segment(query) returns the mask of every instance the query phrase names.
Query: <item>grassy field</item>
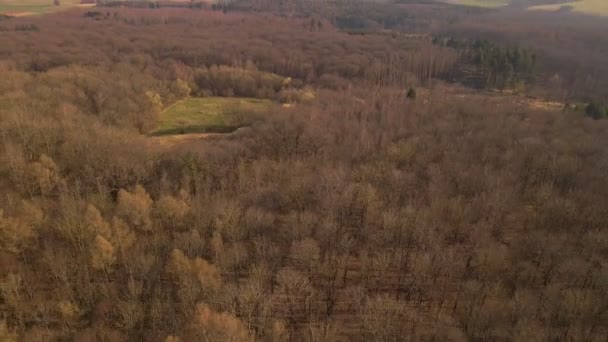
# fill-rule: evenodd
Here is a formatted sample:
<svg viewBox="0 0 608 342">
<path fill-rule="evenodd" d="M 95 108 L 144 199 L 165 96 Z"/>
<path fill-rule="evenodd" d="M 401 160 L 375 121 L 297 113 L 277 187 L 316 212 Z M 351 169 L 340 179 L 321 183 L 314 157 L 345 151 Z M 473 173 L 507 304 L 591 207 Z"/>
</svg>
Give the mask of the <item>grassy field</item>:
<svg viewBox="0 0 608 342">
<path fill-rule="evenodd" d="M 506 6 L 510 3 L 510 0 L 442 0 L 443 2 L 456 5 L 489 8 L 494 8 Z"/>
<path fill-rule="evenodd" d="M 0 13 L 3 14 L 14 16 L 40 15 L 59 11 L 75 7 L 80 4 L 80 0 L 60 0 L 60 6 L 55 6 L 52 0 L 0 0 Z"/>
<path fill-rule="evenodd" d="M 159 121 L 158 128 L 150 134 L 156 136 L 195 133 L 229 133 L 234 131 L 240 127 L 247 125 L 253 119 L 255 115 L 261 113 L 270 107 L 271 102 L 266 100 L 243 98 L 230 98 L 211 97 L 207 98 L 190 98 L 180 101 L 164 110 Z"/>
<path fill-rule="evenodd" d="M 560 4 L 535 6 L 529 7 L 529 10 L 555 11 L 559 11 L 564 7 L 570 7 L 573 12 L 591 15 L 604 16 L 608 16 L 608 0 L 579 0 L 581 1 L 569 2 L 565 2 Z"/>
</svg>

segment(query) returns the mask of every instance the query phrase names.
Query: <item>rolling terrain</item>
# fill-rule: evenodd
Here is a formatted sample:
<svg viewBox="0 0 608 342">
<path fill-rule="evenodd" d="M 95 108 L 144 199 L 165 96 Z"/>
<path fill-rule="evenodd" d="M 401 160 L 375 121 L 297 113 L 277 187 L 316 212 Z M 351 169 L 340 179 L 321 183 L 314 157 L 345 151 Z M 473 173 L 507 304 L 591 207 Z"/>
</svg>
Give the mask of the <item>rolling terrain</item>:
<svg viewBox="0 0 608 342">
<path fill-rule="evenodd" d="M 491 341 L 604 341 L 608 333 L 608 83 L 606 21 L 596 17 L 528 11 L 512 4 L 494 9 L 413 2 L 306 2 L 253 0 L 221 6 L 115 6 L 62 11 L 12 18 L 0 23 L 0 341 L 302 342 Z"/>
</svg>

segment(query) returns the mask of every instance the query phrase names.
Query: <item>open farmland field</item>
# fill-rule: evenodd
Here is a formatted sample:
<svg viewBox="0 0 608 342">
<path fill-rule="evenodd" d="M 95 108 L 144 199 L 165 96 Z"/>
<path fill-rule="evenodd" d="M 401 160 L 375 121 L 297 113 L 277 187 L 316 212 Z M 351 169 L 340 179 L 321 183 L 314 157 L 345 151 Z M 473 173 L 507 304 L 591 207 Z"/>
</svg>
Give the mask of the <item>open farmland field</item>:
<svg viewBox="0 0 608 342">
<path fill-rule="evenodd" d="M 245 98 L 233 98 L 210 97 L 206 98 L 188 98 L 173 105 L 164 110 L 159 121 L 158 127 L 151 135 L 167 135 L 197 133 L 229 133 L 250 122 L 255 115 L 260 113 L 267 109 L 271 104 L 269 100 L 264 100 Z"/>
<path fill-rule="evenodd" d="M 519 6 L 519 8 L 525 8 L 529 5 L 528 10 L 535 11 L 545 11 L 549 12 L 562 11 L 571 11 L 575 13 L 591 15 L 604 16 L 608 16 L 608 1 L 604 0 L 562 0 L 548 1 L 543 4 L 540 1 L 536 2 L 531 1 L 527 3 L 523 1 L 509 0 L 441 0 L 442 2 L 454 5 L 456 5 L 485 8 L 498 8 L 510 6 Z"/>
<path fill-rule="evenodd" d="M 87 6 L 85 5 L 80 5 L 81 1 L 79 0 L 60 0 L 60 5 L 54 5 L 52 0 L 0 0 L 0 13 L 11 16 L 19 16 L 38 15 L 51 13 L 75 7 L 80 6 Z"/>
<path fill-rule="evenodd" d="M 509 4 L 509 0 L 443 0 L 443 2 L 450 4 L 457 5 L 468 6 L 488 8 L 493 8 L 506 6 Z"/>
<path fill-rule="evenodd" d="M 557 4 L 545 5 L 533 6 L 529 8 L 529 10 L 538 11 L 550 11 L 571 10 L 572 12 L 590 15 L 603 16 L 608 16 L 608 1 L 604 0 L 579 0 L 581 1 L 567 2 Z"/>
</svg>

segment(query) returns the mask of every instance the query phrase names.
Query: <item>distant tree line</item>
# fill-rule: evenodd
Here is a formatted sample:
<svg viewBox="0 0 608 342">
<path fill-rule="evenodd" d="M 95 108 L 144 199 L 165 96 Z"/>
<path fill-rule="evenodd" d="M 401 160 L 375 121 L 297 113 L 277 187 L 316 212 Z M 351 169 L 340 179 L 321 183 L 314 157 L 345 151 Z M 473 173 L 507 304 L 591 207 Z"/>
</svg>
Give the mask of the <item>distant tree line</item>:
<svg viewBox="0 0 608 342">
<path fill-rule="evenodd" d="M 100 0 L 97 2 L 97 6 L 112 7 L 121 7 L 144 8 L 157 9 L 166 7 L 183 8 L 193 8 L 202 9 L 208 7 L 208 2 L 204 1 L 197 0 L 187 1 L 180 1 L 162 0 L 158 1 L 126 0 Z"/>
</svg>

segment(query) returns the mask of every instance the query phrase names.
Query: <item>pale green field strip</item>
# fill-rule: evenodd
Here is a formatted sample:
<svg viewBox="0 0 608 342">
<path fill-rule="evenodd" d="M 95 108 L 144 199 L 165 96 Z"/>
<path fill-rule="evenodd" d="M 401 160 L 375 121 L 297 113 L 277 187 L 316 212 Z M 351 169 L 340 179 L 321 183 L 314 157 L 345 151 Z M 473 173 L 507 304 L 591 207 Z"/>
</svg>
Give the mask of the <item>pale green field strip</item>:
<svg viewBox="0 0 608 342">
<path fill-rule="evenodd" d="M 16 16 L 39 15 L 51 13 L 76 7 L 80 5 L 80 0 L 59 0 L 59 6 L 54 5 L 53 0 L 0 0 L 0 13 L 10 15 Z"/>
<path fill-rule="evenodd" d="M 528 8 L 529 10 L 538 11 L 559 11 L 565 9 L 571 9 L 572 12 L 576 13 L 599 16 L 608 16 L 608 0 L 579 0 L 581 1 L 566 2 L 558 4 L 546 5 L 533 6 Z"/>
<path fill-rule="evenodd" d="M 444 3 L 450 3 L 448 4 L 467 6 L 474 7 L 491 8 L 495 8 L 507 6 L 510 2 L 510 0 L 443 0 Z"/>
</svg>

